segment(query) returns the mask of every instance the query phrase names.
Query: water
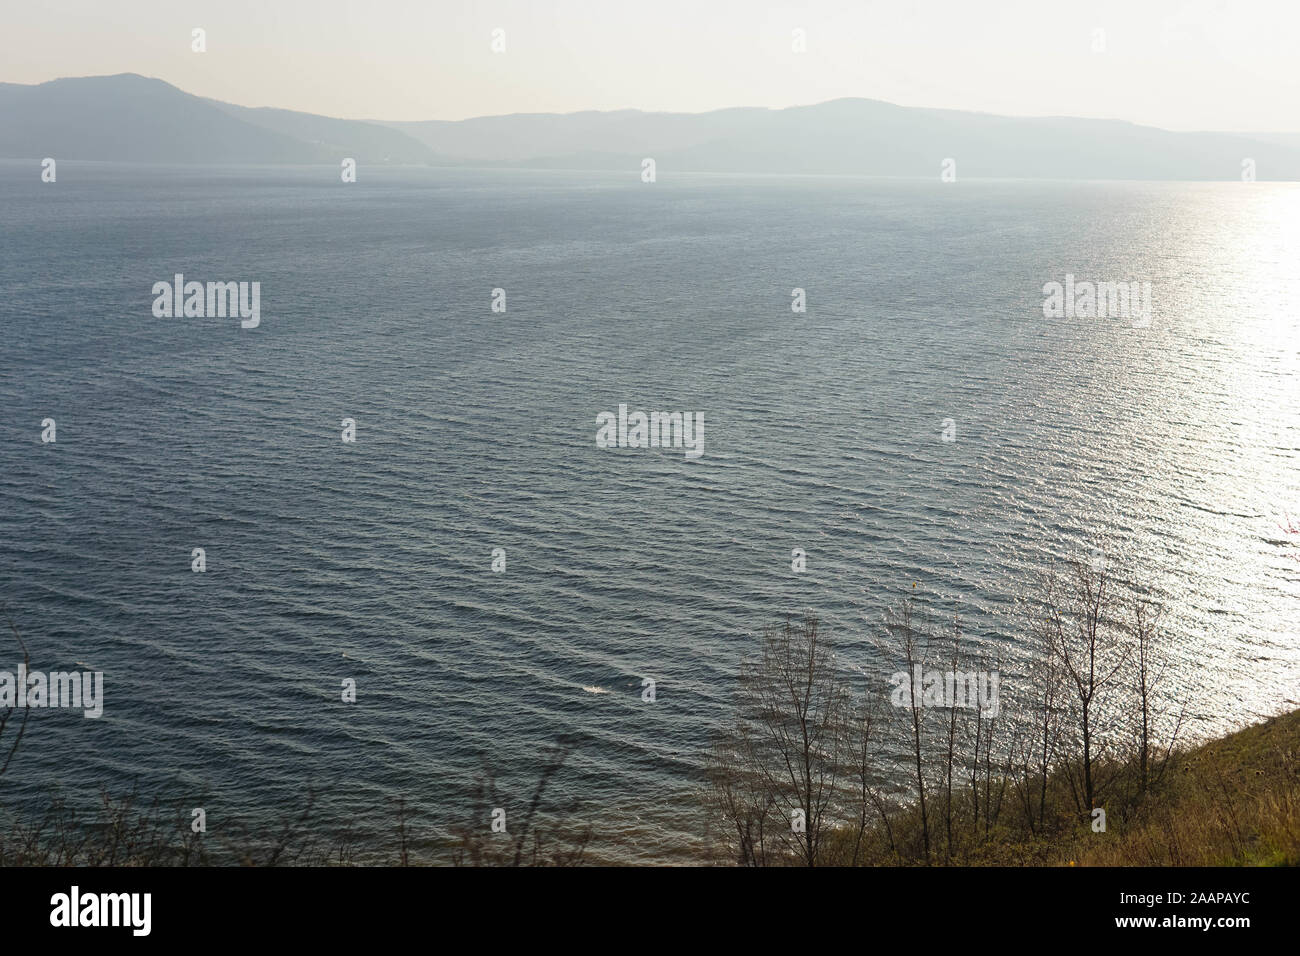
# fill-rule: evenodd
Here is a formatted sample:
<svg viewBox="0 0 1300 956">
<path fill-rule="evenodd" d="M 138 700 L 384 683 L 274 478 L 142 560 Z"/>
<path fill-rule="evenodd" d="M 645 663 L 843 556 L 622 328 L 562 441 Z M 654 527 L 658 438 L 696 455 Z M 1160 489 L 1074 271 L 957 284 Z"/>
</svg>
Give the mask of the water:
<svg viewBox="0 0 1300 956">
<path fill-rule="evenodd" d="M 553 792 L 595 830 L 598 860 L 688 859 L 701 843 L 695 789 L 705 747 L 758 630 L 788 611 L 817 610 L 851 662 L 868 660 L 884 611 L 906 594 L 940 611 L 961 610 L 970 636 L 1014 661 L 1026 644 L 1015 604 L 1056 556 L 1083 555 L 1098 537 L 1118 541 L 1164 611 L 1168 647 L 1202 733 L 1229 728 L 1298 703 L 1300 539 L 1278 527 L 1299 514 L 1300 187 L 1282 184 L 959 182 L 663 175 L 655 185 L 608 173 L 369 169 L 351 186 L 330 169 L 181 169 L 60 163 L 57 184 L 41 184 L 34 163 L 0 163 L 0 321 L 0 593 L 41 670 L 87 667 L 105 671 L 105 716 L 39 710 L 4 784 L 4 807 L 37 807 L 53 788 L 86 805 L 102 784 L 207 806 L 210 830 L 235 817 L 256 826 L 295 811 L 313 786 L 323 821 L 355 818 L 372 858 L 393 859 L 392 800 L 406 796 L 424 854 L 466 816 L 472 775 L 487 762 L 511 799 L 524 800 L 546 744 L 566 736 L 576 747 Z M 260 280 L 262 322 L 152 317 L 152 284 L 179 272 L 194 280 Z M 1076 277 L 1153 282 L 1154 322 L 1042 317 L 1043 285 Z M 618 407 L 704 412 L 704 452 L 597 449 L 595 417 Z M 808 313 L 791 313 L 792 288 L 807 289 Z M 206 548 L 207 572 L 190 571 L 191 548 Z M 807 550 L 807 573 L 791 573 L 791 549 Z M 340 441 L 342 418 L 356 419 L 356 444 Z M 39 441 L 44 418 L 57 420 L 57 443 Z M 343 679 L 357 680 L 357 703 L 339 700 Z M 492 573 L 492 549 L 506 549 L 507 571 Z M 489 308 L 496 287 L 507 290 L 507 313 Z M 656 702 L 641 701 L 642 679 L 656 681 Z"/>
</svg>

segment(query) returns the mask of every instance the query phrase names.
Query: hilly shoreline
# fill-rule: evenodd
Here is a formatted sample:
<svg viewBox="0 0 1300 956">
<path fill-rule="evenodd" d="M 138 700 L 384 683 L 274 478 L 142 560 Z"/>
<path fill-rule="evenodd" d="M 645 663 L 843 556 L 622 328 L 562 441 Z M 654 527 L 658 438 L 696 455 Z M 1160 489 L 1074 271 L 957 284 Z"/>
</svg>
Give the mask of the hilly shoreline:
<svg viewBox="0 0 1300 956">
<path fill-rule="evenodd" d="M 1249 160 L 1259 181 L 1300 181 L 1300 145 L 1285 135 L 1175 132 L 1118 121 L 1054 117 L 1028 118 L 902 106 L 856 97 L 785 109 L 733 108 L 698 114 L 621 111 L 492 116 L 456 121 L 401 122 L 348 120 L 273 108 L 244 107 L 192 95 L 160 79 L 120 75 L 58 79 L 37 85 L 0 84 L 0 158 L 83 160 L 172 164 L 338 164 L 347 157 L 358 163 L 638 171 L 643 158 L 653 157 L 661 172 L 809 174 L 937 178 L 946 160 L 957 178 L 1236 181 Z"/>
</svg>

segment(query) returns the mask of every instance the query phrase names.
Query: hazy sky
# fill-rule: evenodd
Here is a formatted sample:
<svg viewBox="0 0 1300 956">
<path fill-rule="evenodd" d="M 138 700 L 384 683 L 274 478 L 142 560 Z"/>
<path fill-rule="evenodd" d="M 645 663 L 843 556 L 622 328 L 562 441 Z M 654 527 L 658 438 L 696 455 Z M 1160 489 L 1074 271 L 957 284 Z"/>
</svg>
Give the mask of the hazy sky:
<svg viewBox="0 0 1300 956">
<path fill-rule="evenodd" d="M 1133 0 L 1087 3 L 1064 0 L 831 0 L 790 3 L 753 0 L 382 0 L 4 0 L 0 18 L 0 80 L 30 84 L 61 76 L 135 72 L 164 79 L 190 92 L 251 106 L 274 106 L 353 118 L 452 119 L 488 114 L 634 108 L 693 112 L 728 106 L 786 106 L 856 95 L 900 103 L 1025 115 L 1068 115 L 1123 119 L 1175 129 L 1300 131 L 1300 2 L 1292 0 Z M 207 53 L 191 52 L 193 27 L 207 30 Z M 794 29 L 806 30 L 806 53 L 792 52 Z M 491 51 L 493 29 L 505 30 L 505 53 Z M 1104 52 L 1094 52 L 1095 30 L 1104 30 Z"/>
</svg>

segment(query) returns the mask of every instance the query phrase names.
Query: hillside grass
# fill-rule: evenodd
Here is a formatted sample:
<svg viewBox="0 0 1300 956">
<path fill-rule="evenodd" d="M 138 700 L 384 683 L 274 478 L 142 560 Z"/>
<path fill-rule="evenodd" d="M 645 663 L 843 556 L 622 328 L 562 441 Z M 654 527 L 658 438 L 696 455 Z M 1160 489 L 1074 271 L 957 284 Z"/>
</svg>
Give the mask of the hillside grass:
<svg viewBox="0 0 1300 956">
<path fill-rule="evenodd" d="M 1300 866 L 1300 713 L 1299 709 L 1211 741 L 1175 751 L 1162 778 L 1143 794 L 1135 784 L 1137 769 L 1132 761 L 1103 767 L 1114 776 L 1112 796 L 1099 801 L 1106 814 L 1106 831 L 1094 833 L 1090 820 L 1081 818 L 1063 770 L 1050 774 L 1044 824 L 1030 826 L 1009 780 L 995 781 L 987 797 L 1001 803 L 994 822 L 977 821 L 969 791 L 953 798 L 951 839 L 941 818 L 946 796 L 931 788 L 931 864 L 967 866 Z M 878 821 L 869 827 L 857 849 L 857 865 L 923 865 L 920 813 L 906 806 L 892 814 L 888 828 Z M 837 832 L 828 861 L 844 865 L 853 857 L 848 829 Z"/>
</svg>

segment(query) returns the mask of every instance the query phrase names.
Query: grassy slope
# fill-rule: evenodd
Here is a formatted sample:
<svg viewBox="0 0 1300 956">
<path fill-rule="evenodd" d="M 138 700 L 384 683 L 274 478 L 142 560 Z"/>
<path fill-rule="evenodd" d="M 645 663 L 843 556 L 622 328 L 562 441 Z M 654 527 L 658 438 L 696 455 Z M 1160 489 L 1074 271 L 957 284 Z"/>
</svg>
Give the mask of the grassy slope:
<svg viewBox="0 0 1300 956">
<path fill-rule="evenodd" d="M 1175 758 L 1160 791 L 1142 807 L 1130 825 L 1109 828 L 1106 834 L 1090 834 L 1063 848 L 1065 860 L 1084 865 L 1300 865 L 1300 710 L 1207 743 Z"/>
<path fill-rule="evenodd" d="M 1057 771 L 1049 779 L 1043 824 L 1030 827 L 1013 786 L 1008 782 L 1000 797 L 1001 810 L 988 826 L 973 813 L 968 787 L 960 781 L 955 786 L 950 845 L 943 788 L 927 787 L 931 865 L 1070 866 L 1181 866 L 1300 865 L 1300 710 L 1174 754 L 1162 778 L 1139 797 L 1135 761 L 1098 765 L 1098 776 L 1111 779 L 1108 794 L 1098 802 L 1107 812 L 1106 832 L 1095 832 L 1079 812 L 1065 772 Z M 857 849 L 857 865 L 926 865 L 920 813 L 914 804 L 892 813 L 888 831 L 875 819 Z M 834 865 L 853 864 L 852 832 L 842 829 L 831 837 L 825 862 Z"/>
</svg>

